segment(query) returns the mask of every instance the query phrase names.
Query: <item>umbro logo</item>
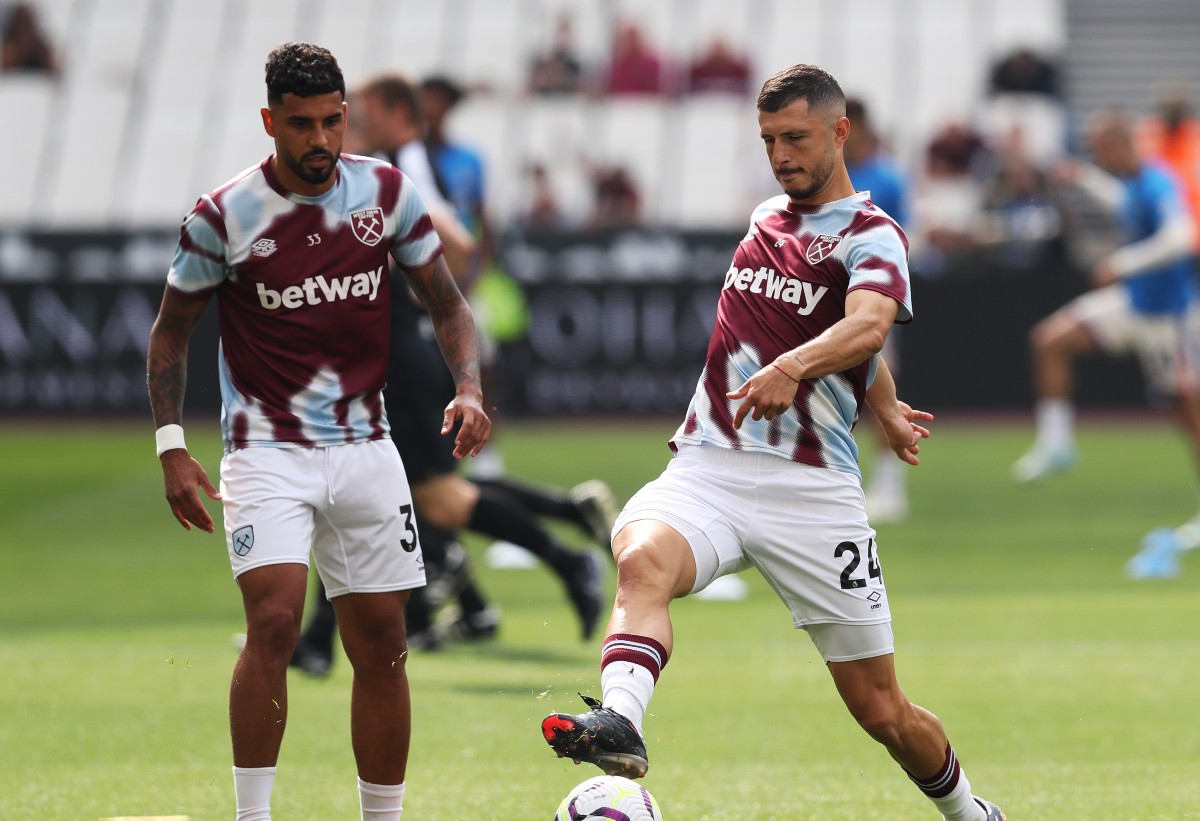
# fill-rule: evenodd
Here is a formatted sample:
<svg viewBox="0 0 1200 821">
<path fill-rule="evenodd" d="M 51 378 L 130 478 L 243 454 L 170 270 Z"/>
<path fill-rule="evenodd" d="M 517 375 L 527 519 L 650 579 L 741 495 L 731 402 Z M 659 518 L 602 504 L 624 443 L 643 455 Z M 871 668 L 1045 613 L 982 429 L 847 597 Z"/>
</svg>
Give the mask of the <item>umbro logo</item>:
<svg viewBox="0 0 1200 821">
<path fill-rule="evenodd" d="M 267 257 L 274 253 L 277 249 L 277 244 L 273 239 L 263 238 L 254 243 L 251 247 L 251 253 L 256 256 L 261 257 Z"/>
</svg>

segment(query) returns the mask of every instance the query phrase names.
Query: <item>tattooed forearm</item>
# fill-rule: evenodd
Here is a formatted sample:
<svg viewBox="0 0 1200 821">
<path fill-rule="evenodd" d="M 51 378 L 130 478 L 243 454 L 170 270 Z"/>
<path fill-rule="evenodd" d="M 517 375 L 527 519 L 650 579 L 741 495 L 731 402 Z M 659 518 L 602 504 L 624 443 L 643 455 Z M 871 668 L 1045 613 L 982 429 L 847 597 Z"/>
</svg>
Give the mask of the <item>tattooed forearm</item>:
<svg viewBox="0 0 1200 821">
<path fill-rule="evenodd" d="M 444 260 L 440 256 L 435 262 L 409 275 L 409 281 L 417 297 L 433 319 L 438 344 L 458 387 L 470 387 L 478 391 L 481 383 L 478 343 L 474 319 L 469 307 L 457 286 Z"/>
<path fill-rule="evenodd" d="M 152 413 L 156 427 L 182 423 L 182 410 L 187 378 L 188 339 L 204 306 L 204 301 L 192 302 L 172 296 L 169 290 L 164 296 L 160 312 L 151 331 L 147 355 L 147 383 Z"/>
</svg>

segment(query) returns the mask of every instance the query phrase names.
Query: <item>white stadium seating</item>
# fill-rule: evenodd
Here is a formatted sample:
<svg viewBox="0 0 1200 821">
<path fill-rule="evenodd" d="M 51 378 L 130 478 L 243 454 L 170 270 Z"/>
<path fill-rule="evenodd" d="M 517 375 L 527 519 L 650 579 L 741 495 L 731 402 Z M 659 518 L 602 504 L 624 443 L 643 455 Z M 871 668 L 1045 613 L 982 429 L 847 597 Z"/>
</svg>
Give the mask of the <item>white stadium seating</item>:
<svg viewBox="0 0 1200 821">
<path fill-rule="evenodd" d="M 1021 43 L 1054 50 L 1065 42 L 1063 0 L 810 0 L 278 0 L 33 0 L 44 27 L 62 55 L 64 70 L 59 80 L 0 74 L 0 107 L 21 117 L 21 130 L 0 129 L 6 156 L 16 157 L 0 208 L 0 227 L 166 227 L 175 225 L 198 196 L 271 152 L 258 113 L 264 103 L 263 64 L 268 50 L 287 40 L 304 39 L 325 44 L 338 56 L 351 86 L 375 71 L 395 69 L 416 77 L 441 72 L 478 91 L 453 116 L 451 132 L 480 151 L 487 163 L 489 207 L 501 222 L 520 214 L 528 164 L 537 160 L 550 170 L 567 211 L 580 214 L 588 208 L 588 166 L 610 162 L 625 165 L 640 187 L 645 219 L 653 224 L 740 227 L 759 191 L 762 160 L 755 129 L 752 97 L 609 99 L 587 96 L 563 101 L 532 97 L 524 90 L 531 57 L 549 43 L 560 15 L 571 15 L 578 54 L 591 68 L 602 68 L 618 21 L 634 21 L 666 61 L 680 67 L 719 35 L 750 57 L 753 87 L 782 65 L 811 61 L 831 69 L 849 93 L 866 98 L 890 144 L 909 160 L 938 125 L 953 117 L 981 117 L 987 68 L 999 53 Z M 1035 112 L 1030 115 L 1040 145 L 1053 144 L 1062 126 Z"/>
</svg>

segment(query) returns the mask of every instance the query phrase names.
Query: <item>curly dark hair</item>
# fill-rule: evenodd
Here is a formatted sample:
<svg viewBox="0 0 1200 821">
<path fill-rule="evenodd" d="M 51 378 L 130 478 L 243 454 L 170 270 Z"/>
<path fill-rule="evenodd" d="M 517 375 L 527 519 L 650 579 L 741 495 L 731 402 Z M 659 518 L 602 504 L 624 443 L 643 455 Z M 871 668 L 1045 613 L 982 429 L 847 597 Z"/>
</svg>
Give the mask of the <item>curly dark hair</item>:
<svg viewBox="0 0 1200 821">
<path fill-rule="evenodd" d="M 775 113 L 799 99 L 807 99 L 810 110 L 829 107 L 839 116 L 845 116 L 845 94 L 834 77 L 815 65 L 799 64 L 780 71 L 765 82 L 757 99 L 757 109 L 767 113 Z"/>
<path fill-rule="evenodd" d="M 310 43 L 286 43 L 273 50 L 268 57 L 265 68 L 268 103 L 281 103 L 284 94 L 290 93 L 300 97 L 308 97 L 337 92 L 344 97 L 346 89 L 342 72 L 336 60 L 328 50 Z"/>
</svg>

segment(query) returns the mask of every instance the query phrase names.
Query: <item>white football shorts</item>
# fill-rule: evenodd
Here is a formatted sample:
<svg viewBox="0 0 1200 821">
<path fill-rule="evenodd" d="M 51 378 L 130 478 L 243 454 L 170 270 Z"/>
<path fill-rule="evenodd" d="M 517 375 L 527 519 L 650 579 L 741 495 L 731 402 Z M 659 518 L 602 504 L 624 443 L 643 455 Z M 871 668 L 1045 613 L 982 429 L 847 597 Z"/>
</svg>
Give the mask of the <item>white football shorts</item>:
<svg viewBox="0 0 1200 821">
<path fill-rule="evenodd" d="M 1143 314 L 1134 310 L 1127 290 L 1119 283 L 1082 294 L 1071 301 L 1066 309 L 1081 324 L 1100 349 L 1113 354 L 1136 354 L 1147 384 L 1162 395 L 1172 397 L 1188 391 L 1195 391 L 1200 377 L 1200 310 L 1193 309 L 1187 316 Z"/>
<path fill-rule="evenodd" d="M 307 564 L 311 550 L 329 599 L 347 593 L 395 591 L 421 586 L 425 583 L 424 565 L 408 482 L 398 453 L 390 438 L 352 444 L 317 447 L 257 447 L 228 451 L 221 462 L 221 485 L 227 546 L 234 578 L 251 569 L 269 564 L 288 563 Z"/>
<path fill-rule="evenodd" d="M 662 521 L 685 537 L 696 559 L 697 577 L 692 593 L 701 591 L 718 577 L 752 566 L 756 567 L 791 612 L 795 627 L 807 629 L 825 661 L 846 661 L 889 654 L 894 651 L 890 610 L 875 543 L 875 532 L 868 524 L 861 485 L 854 474 L 795 463 L 777 456 L 702 446 L 682 446 L 663 474 L 632 497 L 618 517 L 613 533 L 636 520 Z"/>
</svg>

